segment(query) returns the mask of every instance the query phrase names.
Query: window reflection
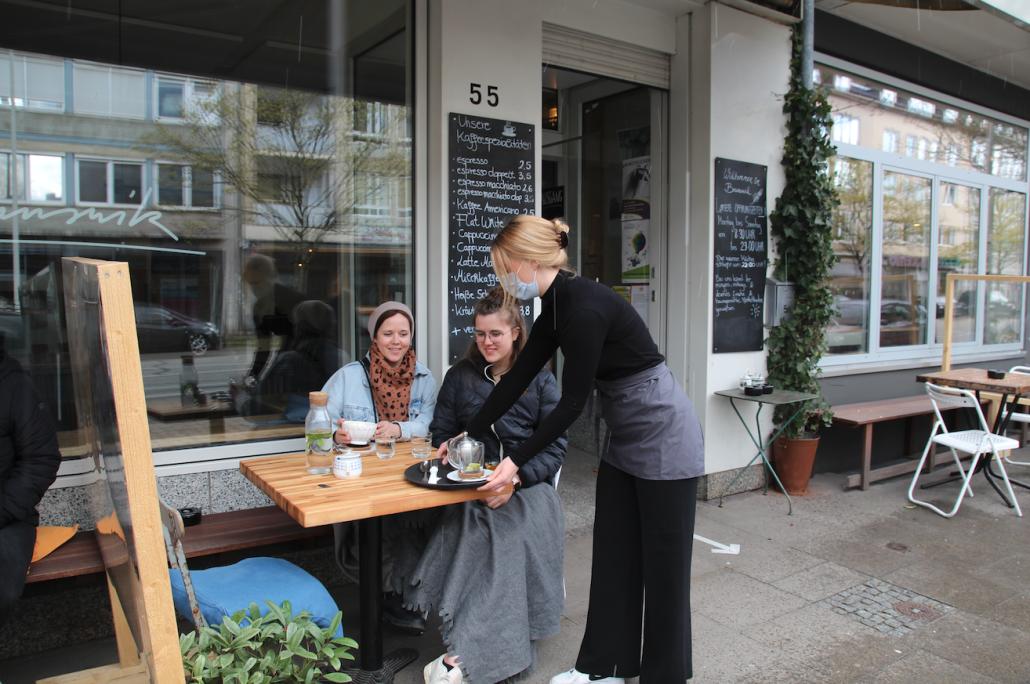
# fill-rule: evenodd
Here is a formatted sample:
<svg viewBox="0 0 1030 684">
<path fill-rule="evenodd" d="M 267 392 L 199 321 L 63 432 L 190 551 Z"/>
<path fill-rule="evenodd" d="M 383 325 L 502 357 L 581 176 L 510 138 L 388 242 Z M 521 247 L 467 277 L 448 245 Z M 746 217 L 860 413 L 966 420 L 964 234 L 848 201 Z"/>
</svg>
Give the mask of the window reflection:
<svg viewBox="0 0 1030 684">
<path fill-rule="evenodd" d="M 987 272 L 991 274 L 1018 275 L 1023 274 L 1024 244 L 1026 225 L 1026 195 L 1017 192 L 992 189 L 990 195 L 989 219 L 987 241 Z M 987 343 L 1009 343 L 1018 341 L 1021 333 L 1023 286 L 1019 284 L 997 283 L 987 283 L 986 292 L 984 338 Z"/>
<path fill-rule="evenodd" d="M 59 438 L 66 457 L 83 453 L 68 361 L 68 331 L 64 330 L 62 256 L 128 261 L 154 450 L 258 441 L 302 435 L 308 391 L 320 389 L 331 372 L 367 351 L 366 316 L 387 298 L 413 304 L 411 72 L 406 1 L 379 2 L 372 22 L 368 4 L 338 2 L 343 26 L 332 26 L 324 6 L 278 5 L 276 21 L 211 26 L 211 12 L 237 13 L 230 3 L 210 2 L 203 12 L 175 2 L 175 25 L 162 23 L 167 13 L 150 14 L 147 6 L 130 10 L 146 14 L 147 39 L 122 31 L 117 54 L 93 43 L 98 32 L 62 24 L 64 58 L 25 53 L 26 45 L 4 46 L 0 54 L 0 106 L 15 104 L 0 117 L 0 133 L 8 132 L 13 119 L 19 149 L 12 149 L 12 136 L 0 134 L 0 232 L 10 232 L 10 200 L 51 205 L 46 213 L 20 214 L 18 245 L 0 244 L 0 343 L 31 372 L 61 430 Z M 195 369 L 201 396 L 185 407 L 179 385 L 187 367 Z M 226 41 L 211 39 L 212 30 L 237 32 L 242 51 L 226 53 Z M 16 83 L 9 82 L 10 47 L 24 51 L 15 54 Z M 180 51 L 184 33 L 191 33 L 189 51 Z M 123 55 L 132 68 L 114 63 Z"/>
<path fill-rule="evenodd" d="M 839 156 L 833 163 L 835 184 L 840 202 L 833 214 L 833 248 L 836 259 L 831 276 L 831 283 L 836 311 L 827 330 L 828 354 L 867 352 L 868 348 L 869 301 L 871 284 L 870 275 L 873 205 L 872 163 Z"/>
<path fill-rule="evenodd" d="M 980 190 L 964 185 L 943 181 L 939 184 L 940 192 L 938 203 L 938 267 L 935 340 L 942 344 L 946 289 L 946 278 L 949 273 L 966 274 L 978 272 L 980 208 Z M 978 283 L 974 281 L 956 281 L 954 290 L 952 342 L 969 342 L 975 340 Z"/>
<path fill-rule="evenodd" d="M 893 152 L 898 149 L 894 137 L 899 130 L 905 134 L 902 152 L 908 157 L 1015 180 L 1026 180 L 1028 132 L 1026 128 L 934 101 L 823 65 L 819 65 L 816 71 L 823 72 L 818 82 L 833 83 L 828 92 L 835 122 L 834 141 Z"/>
<path fill-rule="evenodd" d="M 921 344 L 925 342 L 927 321 L 925 304 L 928 281 L 930 251 L 931 189 L 930 179 L 887 171 L 883 175 L 883 245 L 880 311 L 880 347 L 887 347 Z"/>
</svg>

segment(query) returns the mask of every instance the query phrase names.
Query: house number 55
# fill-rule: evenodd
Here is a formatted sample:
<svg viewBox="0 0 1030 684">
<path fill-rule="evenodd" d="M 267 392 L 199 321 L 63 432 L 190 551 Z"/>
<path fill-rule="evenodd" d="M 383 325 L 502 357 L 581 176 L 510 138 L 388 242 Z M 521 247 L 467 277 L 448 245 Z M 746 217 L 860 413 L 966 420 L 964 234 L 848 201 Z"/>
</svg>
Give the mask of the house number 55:
<svg viewBox="0 0 1030 684">
<path fill-rule="evenodd" d="M 482 84 L 472 82 L 470 85 L 470 102 L 475 105 L 480 105 L 483 101 L 484 93 Z M 499 103 L 499 98 L 498 87 L 495 85 L 486 85 L 485 90 L 486 104 L 492 107 L 496 107 Z"/>
</svg>

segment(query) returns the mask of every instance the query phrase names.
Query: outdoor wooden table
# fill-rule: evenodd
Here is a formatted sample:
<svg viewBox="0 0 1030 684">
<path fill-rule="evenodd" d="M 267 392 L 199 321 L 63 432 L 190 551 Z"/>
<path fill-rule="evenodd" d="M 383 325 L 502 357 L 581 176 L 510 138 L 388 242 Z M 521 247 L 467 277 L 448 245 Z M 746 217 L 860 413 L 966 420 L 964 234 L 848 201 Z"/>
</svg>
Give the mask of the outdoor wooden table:
<svg viewBox="0 0 1030 684">
<path fill-rule="evenodd" d="M 818 395 L 786 390 L 775 390 L 769 394 L 749 395 L 740 389 L 716 391 L 714 394 L 728 398 L 737 417 L 757 449 L 756 453 L 747 464 L 736 475 L 720 496 L 719 506 L 722 506 L 723 498 L 745 471 L 760 457 L 768 471 L 773 477 L 788 501 L 788 515 L 792 515 L 792 501 L 767 456 L 767 449 L 798 416 L 804 407 L 804 402 L 817 398 Z M 764 444 L 761 439 L 761 430 L 760 415 L 764 405 L 776 406 L 798 404 L 795 411 Z M 756 402 L 755 423 L 754 433 L 736 405 L 737 400 Z M 766 492 L 768 488 L 768 478 L 766 478 Z"/>
<path fill-rule="evenodd" d="M 199 418 L 208 418 L 210 422 L 210 433 L 215 434 L 225 433 L 225 417 L 236 413 L 232 402 L 210 400 L 206 403 L 200 404 L 183 405 L 181 399 L 152 399 L 147 402 L 147 413 L 161 421 L 185 420 Z"/>
<path fill-rule="evenodd" d="M 976 368 L 965 368 L 946 371 L 939 371 L 917 375 L 917 382 L 927 382 L 941 386 L 967 389 L 975 392 L 979 401 L 981 391 L 1001 395 L 991 429 L 997 434 L 1004 434 L 1007 429 L 1011 412 L 1023 397 L 1030 394 L 1030 375 L 1006 372 L 1005 377 L 997 379 L 989 378 L 986 369 Z M 985 459 L 981 462 L 983 473 L 989 484 L 1010 508 L 1014 507 L 994 480 L 999 476 L 993 471 L 990 459 Z M 1009 478 L 1011 484 L 1030 489 L 1029 484 Z M 925 484 L 923 488 L 935 486 L 949 480 Z"/>
<path fill-rule="evenodd" d="M 381 460 L 372 451 L 361 459 L 363 471 L 360 477 L 340 480 L 332 475 L 311 475 L 306 472 L 304 453 L 247 459 L 240 462 L 240 471 L 303 527 L 353 521 L 358 522 L 361 644 L 359 650 L 362 681 L 392 682 L 392 674 L 418 656 L 391 654 L 389 663 L 384 667 L 381 630 L 382 607 L 381 603 L 382 585 L 381 516 L 425 509 L 484 498 L 484 494 L 474 488 L 455 490 L 439 490 L 423 488 L 407 482 L 403 476 L 405 469 L 418 462 L 411 457 L 410 443 L 398 441 L 394 458 Z"/>
</svg>

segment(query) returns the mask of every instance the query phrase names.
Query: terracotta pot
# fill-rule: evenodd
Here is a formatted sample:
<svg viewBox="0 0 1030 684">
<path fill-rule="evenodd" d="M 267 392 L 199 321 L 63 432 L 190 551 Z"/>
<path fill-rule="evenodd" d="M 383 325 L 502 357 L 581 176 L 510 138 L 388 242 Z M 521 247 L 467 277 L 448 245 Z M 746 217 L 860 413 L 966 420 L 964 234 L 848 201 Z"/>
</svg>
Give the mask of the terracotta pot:
<svg viewBox="0 0 1030 684">
<path fill-rule="evenodd" d="M 773 459 L 775 470 L 788 494 L 793 495 L 802 495 L 806 493 L 813 469 L 816 454 L 819 442 L 819 436 L 805 438 L 778 438 L 773 445 Z"/>
</svg>

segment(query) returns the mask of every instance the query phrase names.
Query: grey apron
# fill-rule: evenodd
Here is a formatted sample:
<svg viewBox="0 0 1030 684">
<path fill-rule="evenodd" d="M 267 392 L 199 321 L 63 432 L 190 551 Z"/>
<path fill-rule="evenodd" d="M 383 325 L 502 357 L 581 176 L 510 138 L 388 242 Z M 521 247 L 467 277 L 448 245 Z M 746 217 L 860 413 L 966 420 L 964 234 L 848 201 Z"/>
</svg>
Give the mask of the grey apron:
<svg viewBox="0 0 1030 684">
<path fill-rule="evenodd" d="M 697 477 L 704 473 L 704 446 L 701 428 L 690 401 L 663 362 L 657 366 L 614 381 L 595 381 L 601 397 L 602 411 L 609 433 L 602 458 L 611 465 L 633 476 L 650 480 L 671 480 Z"/>
</svg>

